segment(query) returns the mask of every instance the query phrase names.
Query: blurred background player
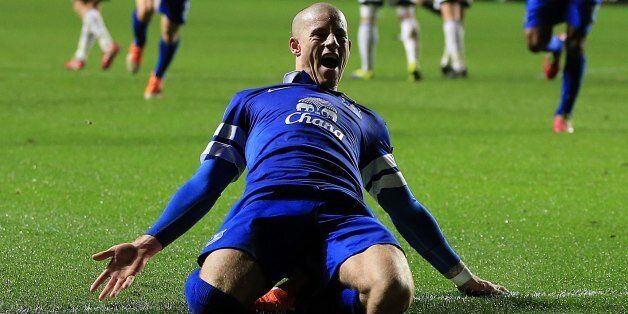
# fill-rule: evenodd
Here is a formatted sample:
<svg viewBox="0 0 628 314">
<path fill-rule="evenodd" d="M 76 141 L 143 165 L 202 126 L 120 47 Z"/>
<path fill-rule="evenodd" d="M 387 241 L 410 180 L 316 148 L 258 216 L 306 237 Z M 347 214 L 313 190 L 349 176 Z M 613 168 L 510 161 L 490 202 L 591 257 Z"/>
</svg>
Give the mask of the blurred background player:
<svg viewBox="0 0 628 314">
<path fill-rule="evenodd" d="M 88 52 L 96 39 L 103 53 L 101 68 L 106 71 L 111 65 L 119 50 L 118 44 L 114 42 L 105 24 L 100 11 L 100 0 L 73 0 L 73 7 L 78 16 L 82 19 L 82 26 L 77 49 L 72 59 L 64 64 L 65 68 L 69 70 L 73 70 L 77 71 L 82 69 L 85 65 Z"/>
<path fill-rule="evenodd" d="M 161 21 L 161 34 L 159 46 L 159 54 L 157 63 L 152 73 L 144 93 L 144 98 L 149 99 L 156 98 L 161 96 L 163 88 L 163 80 L 167 70 L 177 50 L 179 43 L 179 29 L 185 22 L 187 12 L 189 8 L 189 0 L 160 0 L 158 11 L 162 14 Z M 130 47 L 127 57 L 127 69 L 132 73 L 137 73 L 141 65 L 143 52 L 146 41 L 147 28 L 155 10 L 155 4 L 156 0 L 136 0 L 136 7 L 132 15 L 133 23 L 134 40 Z"/>
<path fill-rule="evenodd" d="M 545 74 L 548 79 L 553 79 L 560 70 L 560 57 L 564 47 L 566 51 L 566 58 L 563 73 L 563 79 L 561 99 L 554 116 L 553 131 L 557 133 L 567 132 L 571 134 L 574 130 L 571 117 L 576 98 L 580 89 L 585 67 L 585 61 L 584 45 L 586 37 L 595 18 L 596 13 L 601 1 L 597 0 L 565 0 L 561 1 L 543 0 L 529 0 L 526 7 L 525 33 L 528 47 L 534 54 L 543 51 L 548 52 L 544 66 Z M 552 36 L 554 24 L 567 22 L 567 34 Z"/>
<path fill-rule="evenodd" d="M 441 71 L 446 77 L 455 78 L 466 77 L 467 73 L 466 58 L 464 48 L 464 16 L 465 11 L 470 5 L 473 0 L 436 0 L 433 4 L 435 9 L 440 11 L 443 22 L 443 27 L 445 43 L 443 54 L 440 65 Z"/>
<path fill-rule="evenodd" d="M 376 46 L 378 39 L 378 31 L 376 23 L 378 10 L 383 4 L 383 0 L 359 0 L 360 6 L 360 23 L 358 33 L 358 42 L 361 60 L 361 68 L 357 70 L 352 74 L 352 78 L 363 79 L 367 80 L 372 78 L 374 74 L 373 60 Z M 420 66 L 418 57 L 419 53 L 419 25 L 415 15 L 416 0 L 390 0 L 389 3 L 395 6 L 397 15 L 400 22 L 401 32 L 400 38 L 403 44 L 407 58 L 408 78 L 411 81 L 419 81 L 421 78 Z"/>
</svg>

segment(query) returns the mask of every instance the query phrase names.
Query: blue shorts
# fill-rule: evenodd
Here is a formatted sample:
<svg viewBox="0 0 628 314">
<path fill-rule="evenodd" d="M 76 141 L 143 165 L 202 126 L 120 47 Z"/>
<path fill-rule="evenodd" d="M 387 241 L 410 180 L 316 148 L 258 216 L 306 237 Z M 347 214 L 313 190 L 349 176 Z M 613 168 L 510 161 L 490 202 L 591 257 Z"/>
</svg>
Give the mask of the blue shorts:
<svg viewBox="0 0 628 314">
<path fill-rule="evenodd" d="M 217 232 L 210 240 L 199 256 L 198 262 L 201 267 L 208 253 L 219 249 L 232 248 L 246 252 L 258 262 L 270 284 L 274 284 L 280 280 L 289 277 L 299 270 L 313 269 L 322 274 L 322 280 L 325 285 L 335 276 L 341 264 L 350 257 L 359 253 L 376 244 L 390 244 L 400 248 L 399 244 L 392 234 L 381 224 L 367 207 L 360 202 L 332 201 L 319 198 L 307 199 L 273 195 L 250 201 L 242 201 L 235 205 Z"/>
<path fill-rule="evenodd" d="M 601 0 L 528 0 L 526 7 L 526 13 L 525 28 L 531 28 L 541 26 L 552 26 L 564 22 L 573 27 L 577 28 L 581 28 L 587 33 L 595 20 Z"/>
<path fill-rule="evenodd" d="M 172 22 L 176 24 L 185 24 L 187 14 L 189 10 L 190 0 L 161 0 L 159 7 L 159 12 L 164 15 Z"/>
</svg>

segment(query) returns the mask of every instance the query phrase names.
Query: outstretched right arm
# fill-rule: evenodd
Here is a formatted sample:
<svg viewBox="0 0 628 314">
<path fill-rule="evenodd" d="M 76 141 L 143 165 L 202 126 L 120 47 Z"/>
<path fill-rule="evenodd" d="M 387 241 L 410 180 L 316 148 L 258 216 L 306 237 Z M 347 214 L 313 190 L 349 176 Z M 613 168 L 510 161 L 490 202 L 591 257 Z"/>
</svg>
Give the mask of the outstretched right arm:
<svg viewBox="0 0 628 314">
<path fill-rule="evenodd" d="M 148 231 L 131 243 L 124 243 L 116 245 L 106 250 L 93 255 L 93 259 L 99 261 L 111 258 L 109 264 L 91 286 L 90 291 L 94 291 L 104 282 L 109 279 L 99 296 L 100 301 L 108 295 L 112 299 L 121 291 L 130 286 L 136 276 L 145 266 L 149 259 L 186 232 L 209 211 L 228 184 L 236 180 L 246 167 L 244 152 L 248 127 L 246 109 L 241 104 L 241 94 L 237 94 L 232 100 L 226 111 L 221 124 L 217 128 L 205 150 L 201 155 L 201 165 L 196 172 L 174 195 L 158 219 Z"/>
<path fill-rule="evenodd" d="M 193 176 L 176 192 L 158 219 L 146 233 L 156 238 L 164 248 L 187 231 L 210 210 L 222 192 L 238 175 L 237 168 L 232 164 L 220 158 L 213 158 L 204 161 Z"/>
<path fill-rule="evenodd" d="M 123 290 L 130 286 L 134 279 L 142 270 L 150 258 L 187 231 L 208 212 L 227 185 L 237 177 L 239 172 L 233 164 L 219 158 L 212 158 L 202 162 L 196 173 L 176 192 L 158 219 L 148 231 L 131 243 L 124 243 L 116 245 L 106 250 L 93 255 L 93 259 L 99 261 L 111 258 L 111 260 L 106 268 L 90 287 L 90 291 L 94 291 L 104 282 L 109 279 L 99 296 L 100 301 L 108 295 L 111 299 L 115 297 Z"/>
</svg>

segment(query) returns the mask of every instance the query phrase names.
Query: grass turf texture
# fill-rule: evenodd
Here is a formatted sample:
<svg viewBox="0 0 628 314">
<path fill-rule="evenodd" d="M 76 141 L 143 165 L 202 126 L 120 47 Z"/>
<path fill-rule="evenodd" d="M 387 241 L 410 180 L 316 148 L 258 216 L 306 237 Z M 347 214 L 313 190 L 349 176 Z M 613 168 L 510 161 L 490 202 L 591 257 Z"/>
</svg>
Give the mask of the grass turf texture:
<svg viewBox="0 0 628 314">
<path fill-rule="evenodd" d="M 74 50 L 80 26 L 68 3 L 33 1 L 2 1 L 0 11 L 4 12 L 0 36 L 5 44 L 0 51 L 0 250 L 4 256 L 0 264 L 0 311 L 186 311 L 182 291 L 186 275 L 195 268 L 195 257 L 242 191 L 243 180 L 229 187 L 210 213 L 187 234 L 152 260 L 133 286 L 113 302 L 99 303 L 87 288 L 106 264 L 90 261 L 90 254 L 122 241 L 131 241 L 151 224 L 173 192 L 197 168 L 199 156 L 219 120 L 230 96 L 240 89 L 276 83 L 294 65 L 287 46 L 290 18 L 306 1 L 241 1 L 194 1 L 182 35 L 181 48 L 168 75 L 164 100 L 143 101 L 142 90 L 156 58 L 158 23 L 151 24 L 144 68 L 136 77 L 125 72 L 123 54 L 108 73 L 99 71 L 100 53 L 93 49 L 86 70 L 79 73 L 66 72 L 61 66 Z M 503 311 L 614 312 L 627 310 L 626 252 L 628 143 L 627 132 L 628 66 L 626 62 L 628 11 L 626 7 L 604 6 L 588 40 L 588 70 L 576 111 L 576 134 L 559 136 L 550 132 L 552 113 L 559 96 L 560 80 L 546 82 L 540 72 L 541 57 L 526 52 L 521 27 L 523 4 L 476 3 L 468 15 L 467 39 L 470 73 L 469 80 L 444 80 L 437 72 L 442 44 L 441 20 L 421 9 L 418 14 L 422 28 L 422 59 L 425 80 L 415 85 L 405 81 L 405 61 L 393 9 L 385 8 L 381 11 L 380 38 L 376 59 L 377 79 L 367 82 L 344 80 L 340 89 L 358 101 L 375 109 L 389 122 L 397 160 L 416 196 L 430 208 L 453 246 L 476 273 L 516 291 L 513 296 L 488 299 L 464 298 L 403 242 L 415 278 L 417 299 L 412 306 L 412 312 Z M 104 3 L 104 17 L 114 37 L 125 47 L 130 41 L 130 2 L 116 1 Z M 352 0 L 339 3 L 349 19 L 351 37 L 355 40 L 358 21 L 357 6 Z M 357 44 L 347 70 L 359 67 Z M 379 216 L 390 226 L 384 213 L 371 202 Z"/>
</svg>

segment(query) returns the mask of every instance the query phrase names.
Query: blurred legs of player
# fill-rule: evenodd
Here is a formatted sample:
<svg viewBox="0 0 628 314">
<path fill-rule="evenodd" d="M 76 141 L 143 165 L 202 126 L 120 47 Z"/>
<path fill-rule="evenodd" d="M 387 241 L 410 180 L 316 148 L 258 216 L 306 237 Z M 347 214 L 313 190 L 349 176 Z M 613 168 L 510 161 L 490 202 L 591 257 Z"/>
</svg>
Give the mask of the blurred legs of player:
<svg viewBox="0 0 628 314">
<path fill-rule="evenodd" d="M 361 68 L 355 71 L 351 76 L 353 78 L 368 80 L 374 76 L 373 67 L 373 62 L 375 51 L 375 47 L 378 40 L 377 15 L 379 7 L 375 4 L 362 4 L 360 7 L 360 23 L 358 31 L 358 43 L 361 60 Z"/>
<path fill-rule="evenodd" d="M 566 50 L 565 64 L 563 72 L 561 99 L 555 112 L 553 124 L 553 131 L 557 133 L 574 133 L 571 115 L 581 86 L 586 62 L 584 47 L 586 37 L 595 19 L 596 12 L 599 5 L 599 0 L 583 1 L 551 2 L 544 2 L 537 0 L 532 0 L 527 3 L 526 10 L 526 38 L 529 50 L 534 53 L 546 51 L 550 54 L 544 63 L 545 76 L 549 79 L 555 78 L 559 70 L 559 60 L 562 50 Z M 567 21 L 567 35 L 552 36 L 553 25 Z"/>
<path fill-rule="evenodd" d="M 563 73 L 563 80 L 561 98 L 558 108 L 556 109 L 553 129 L 556 133 L 561 132 L 574 133 L 572 118 L 571 117 L 576 98 L 579 92 L 584 74 L 586 62 L 584 48 L 586 37 L 586 33 L 583 29 L 567 26 L 567 36 L 565 40 L 566 46 L 566 58 Z M 561 119 L 564 123 L 559 123 Z"/>
<path fill-rule="evenodd" d="M 103 54 L 101 66 L 102 70 L 107 70 L 111 65 L 119 50 L 119 46 L 114 42 L 109 32 L 104 23 L 100 10 L 100 1 L 93 1 L 73 0 L 73 6 L 75 11 L 82 20 L 82 26 L 77 49 L 72 59 L 65 64 L 65 67 L 70 70 L 81 70 L 85 64 L 88 52 L 92 46 L 96 39 Z"/>
<path fill-rule="evenodd" d="M 179 42 L 179 27 L 185 23 L 185 16 L 188 9 L 189 1 L 183 0 L 161 0 L 158 12 L 162 13 L 161 22 L 161 36 L 159 44 L 159 54 L 157 63 L 152 73 L 143 95 L 147 99 L 157 98 L 161 96 L 163 88 L 163 80 L 167 70 L 178 48 Z M 136 0 L 136 9 L 133 14 L 133 26 L 134 40 L 129 50 L 127 57 L 127 69 L 132 73 L 137 73 L 141 64 L 143 51 L 145 46 L 147 29 L 151 18 L 155 10 L 153 0 Z"/>
<path fill-rule="evenodd" d="M 445 42 L 445 47 L 441 61 L 441 71 L 446 77 L 453 78 L 463 78 L 467 76 L 467 70 L 464 46 L 464 5 L 458 0 L 451 0 L 442 2 L 436 2 L 440 7 L 441 16 L 443 21 L 443 27 Z"/>
<path fill-rule="evenodd" d="M 129 49 L 126 60 L 127 66 L 127 70 L 132 73 L 138 73 L 141 64 L 144 46 L 146 41 L 147 30 L 155 9 L 153 0 L 136 0 L 136 7 L 132 15 L 132 20 L 134 39 Z"/>
<path fill-rule="evenodd" d="M 361 68 L 353 72 L 351 78 L 368 80 L 374 77 L 374 61 L 375 49 L 378 39 L 377 16 L 378 11 L 383 3 L 382 1 L 371 1 L 365 0 L 360 2 L 360 25 L 358 31 L 358 43 L 361 60 Z M 418 58 L 419 50 L 419 26 L 415 14 L 415 4 L 411 1 L 397 1 L 396 8 L 397 16 L 400 22 L 401 34 L 400 38 L 403 44 L 407 59 L 408 73 L 408 77 L 410 81 L 417 81 L 421 79 L 420 66 Z"/>
<path fill-rule="evenodd" d="M 415 5 L 411 4 L 405 5 L 397 5 L 396 10 L 397 16 L 400 22 L 401 32 L 401 40 L 403 43 L 407 59 L 408 71 L 408 79 L 411 81 L 417 81 L 421 80 L 422 76 L 420 72 L 420 67 L 418 55 L 419 53 L 419 40 L 420 30 L 418 22 L 415 16 Z"/>
</svg>

